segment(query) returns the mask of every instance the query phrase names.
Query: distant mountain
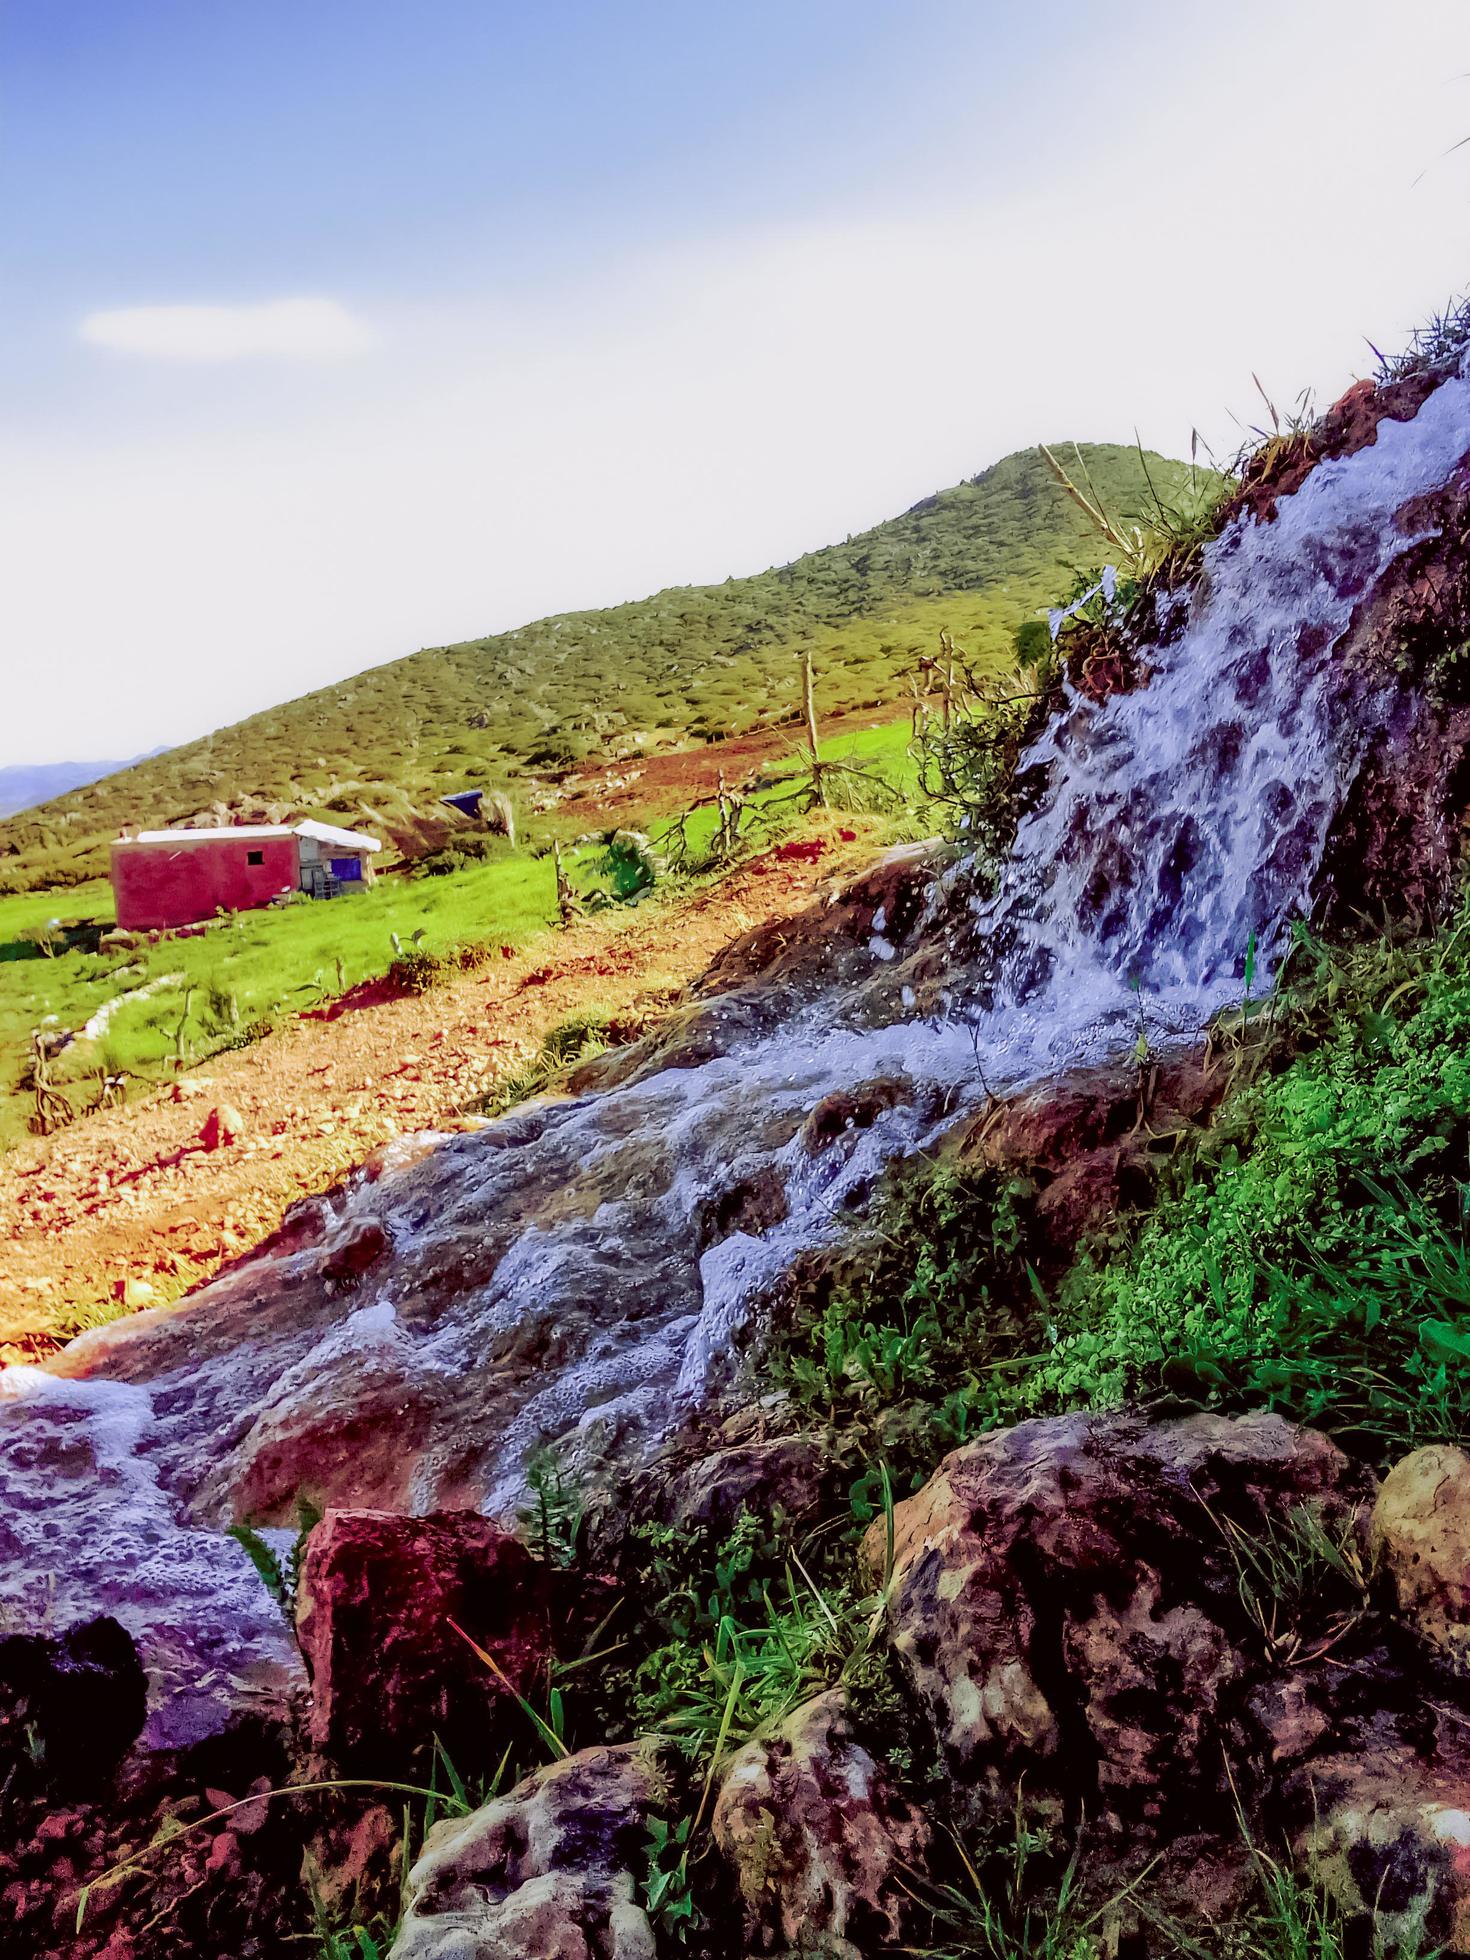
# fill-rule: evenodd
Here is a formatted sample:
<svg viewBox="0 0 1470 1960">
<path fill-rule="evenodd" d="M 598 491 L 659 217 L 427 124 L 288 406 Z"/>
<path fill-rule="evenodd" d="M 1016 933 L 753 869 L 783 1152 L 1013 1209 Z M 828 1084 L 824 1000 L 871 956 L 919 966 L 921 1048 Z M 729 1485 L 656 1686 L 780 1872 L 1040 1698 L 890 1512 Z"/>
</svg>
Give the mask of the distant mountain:
<svg viewBox="0 0 1470 1960">
<path fill-rule="evenodd" d="M 1016 626 L 1067 589 L 1074 571 L 1097 564 L 1106 547 L 1036 451 L 1024 451 L 915 505 L 901 516 L 780 567 L 708 587 L 677 587 L 615 608 L 552 617 L 493 637 L 420 651 L 305 696 L 110 777 L 105 784 L 0 822 L 0 890 L 68 883 L 106 869 L 105 841 L 125 822 L 155 825 L 283 809 L 405 835 L 446 790 L 499 787 L 534 810 L 547 777 L 589 758 L 615 760 L 791 719 L 799 698 L 798 654 L 812 652 L 820 712 L 900 703 L 916 656 L 935 653 L 940 629 L 949 629 L 975 659 L 1008 655 Z M 1136 516 L 1150 501 L 1146 473 L 1164 498 L 1179 488 L 1187 467 L 1125 446 L 1084 446 L 1091 487 L 1115 519 Z"/>
<path fill-rule="evenodd" d="M 60 796 L 68 791 L 90 785 L 145 758 L 132 757 L 118 760 L 60 762 L 46 764 L 0 766 L 0 817 L 8 817 Z M 150 752 L 151 757 L 166 752 L 160 749 Z"/>
</svg>

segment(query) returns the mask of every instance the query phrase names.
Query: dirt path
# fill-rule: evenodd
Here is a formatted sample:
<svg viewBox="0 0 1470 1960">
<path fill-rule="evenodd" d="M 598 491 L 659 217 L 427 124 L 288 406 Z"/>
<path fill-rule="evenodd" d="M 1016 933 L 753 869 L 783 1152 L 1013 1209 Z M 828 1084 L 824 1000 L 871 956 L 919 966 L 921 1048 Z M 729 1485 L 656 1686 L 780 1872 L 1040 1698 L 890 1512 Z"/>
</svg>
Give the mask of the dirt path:
<svg viewBox="0 0 1470 1960">
<path fill-rule="evenodd" d="M 659 1003 L 699 974 L 722 946 L 754 924 L 799 912 L 835 872 L 851 870 L 869 854 L 859 845 L 828 839 L 815 863 L 777 849 L 691 897 L 578 923 L 489 968 L 454 978 L 420 997 L 372 1000 L 307 1017 L 243 1051 L 220 1055 L 153 1099 L 86 1117 L 54 1137 L 25 1142 L 0 1160 L 0 1238 L 7 1243 L 0 1294 L 0 1362 L 37 1357 L 82 1325 L 119 1309 L 171 1299 L 268 1235 L 292 1201 L 331 1187 L 375 1147 L 401 1133 L 446 1125 L 468 1102 L 532 1059 L 547 1031 L 581 1009 L 616 1015 Z M 210 1149 L 200 1135 L 222 1105 L 239 1114 L 240 1136 Z"/>
</svg>

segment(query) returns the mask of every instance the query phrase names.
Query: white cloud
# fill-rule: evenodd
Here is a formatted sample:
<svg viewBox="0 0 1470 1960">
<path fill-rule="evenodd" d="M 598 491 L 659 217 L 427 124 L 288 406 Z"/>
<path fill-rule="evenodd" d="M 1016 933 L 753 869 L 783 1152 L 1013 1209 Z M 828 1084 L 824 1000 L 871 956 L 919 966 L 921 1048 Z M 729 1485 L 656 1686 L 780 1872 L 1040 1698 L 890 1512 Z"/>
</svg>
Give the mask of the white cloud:
<svg viewBox="0 0 1470 1960">
<path fill-rule="evenodd" d="M 322 360 L 358 353 L 376 344 L 372 329 L 332 298 L 298 297 L 244 305 L 175 305 L 132 307 L 95 312 L 82 319 L 79 337 L 89 344 L 154 359 L 215 364 L 249 359 Z"/>
</svg>

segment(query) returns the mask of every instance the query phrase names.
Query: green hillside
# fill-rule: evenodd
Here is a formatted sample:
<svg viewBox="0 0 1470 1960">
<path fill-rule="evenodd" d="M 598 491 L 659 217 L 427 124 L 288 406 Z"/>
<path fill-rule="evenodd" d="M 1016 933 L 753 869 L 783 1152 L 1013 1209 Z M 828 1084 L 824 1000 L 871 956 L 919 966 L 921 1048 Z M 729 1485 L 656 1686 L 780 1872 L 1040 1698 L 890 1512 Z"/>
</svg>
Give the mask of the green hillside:
<svg viewBox="0 0 1470 1960">
<path fill-rule="evenodd" d="M 234 813 L 313 815 L 370 824 L 402 840 L 447 788 L 502 787 L 532 817 L 554 802 L 553 779 L 586 760 L 618 760 L 790 719 L 798 696 L 796 653 L 813 651 L 821 711 L 897 701 L 917 654 L 932 652 L 945 627 L 979 660 L 1006 657 L 1016 625 L 1066 587 L 1071 570 L 1097 560 L 1100 541 L 1034 450 L 1016 454 L 871 530 L 763 573 L 706 587 L 678 587 L 607 610 L 557 616 L 490 638 L 423 650 L 292 701 L 0 823 L 0 891 L 69 884 L 105 870 L 105 844 L 125 821 L 157 826 Z M 1143 510 L 1149 495 L 1137 450 L 1098 445 L 1083 450 L 1094 486 L 1115 517 Z M 1168 497 L 1186 467 L 1149 456 L 1155 488 Z"/>
</svg>

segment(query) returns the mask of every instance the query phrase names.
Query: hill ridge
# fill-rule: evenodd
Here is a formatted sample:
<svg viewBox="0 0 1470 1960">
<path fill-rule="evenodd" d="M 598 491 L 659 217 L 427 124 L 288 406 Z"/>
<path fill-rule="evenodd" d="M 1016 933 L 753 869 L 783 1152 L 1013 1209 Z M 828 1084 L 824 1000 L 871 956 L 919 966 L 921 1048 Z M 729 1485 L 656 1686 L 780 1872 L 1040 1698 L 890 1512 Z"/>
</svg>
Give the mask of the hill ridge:
<svg viewBox="0 0 1470 1960">
<path fill-rule="evenodd" d="M 411 837 L 446 788 L 503 787 L 537 817 L 556 801 L 548 780 L 590 759 L 611 762 L 791 719 L 796 697 L 795 655 L 812 652 L 822 713 L 897 702 L 905 674 L 947 627 L 982 661 L 1006 661 L 1016 627 L 1100 554 L 1100 542 L 1035 450 L 1024 450 L 921 500 L 897 517 L 773 567 L 711 585 L 676 585 L 608 607 L 556 613 L 486 637 L 421 648 L 280 704 L 0 823 L 0 891 L 71 883 L 105 869 L 105 844 L 124 822 L 174 823 L 278 812 L 376 824 L 394 838 Z M 1146 501 L 1145 464 L 1166 495 L 1188 466 L 1122 445 L 1082 445 L 1096 490 L 1116 515 L 1135 513 Z"/>
</svg>

